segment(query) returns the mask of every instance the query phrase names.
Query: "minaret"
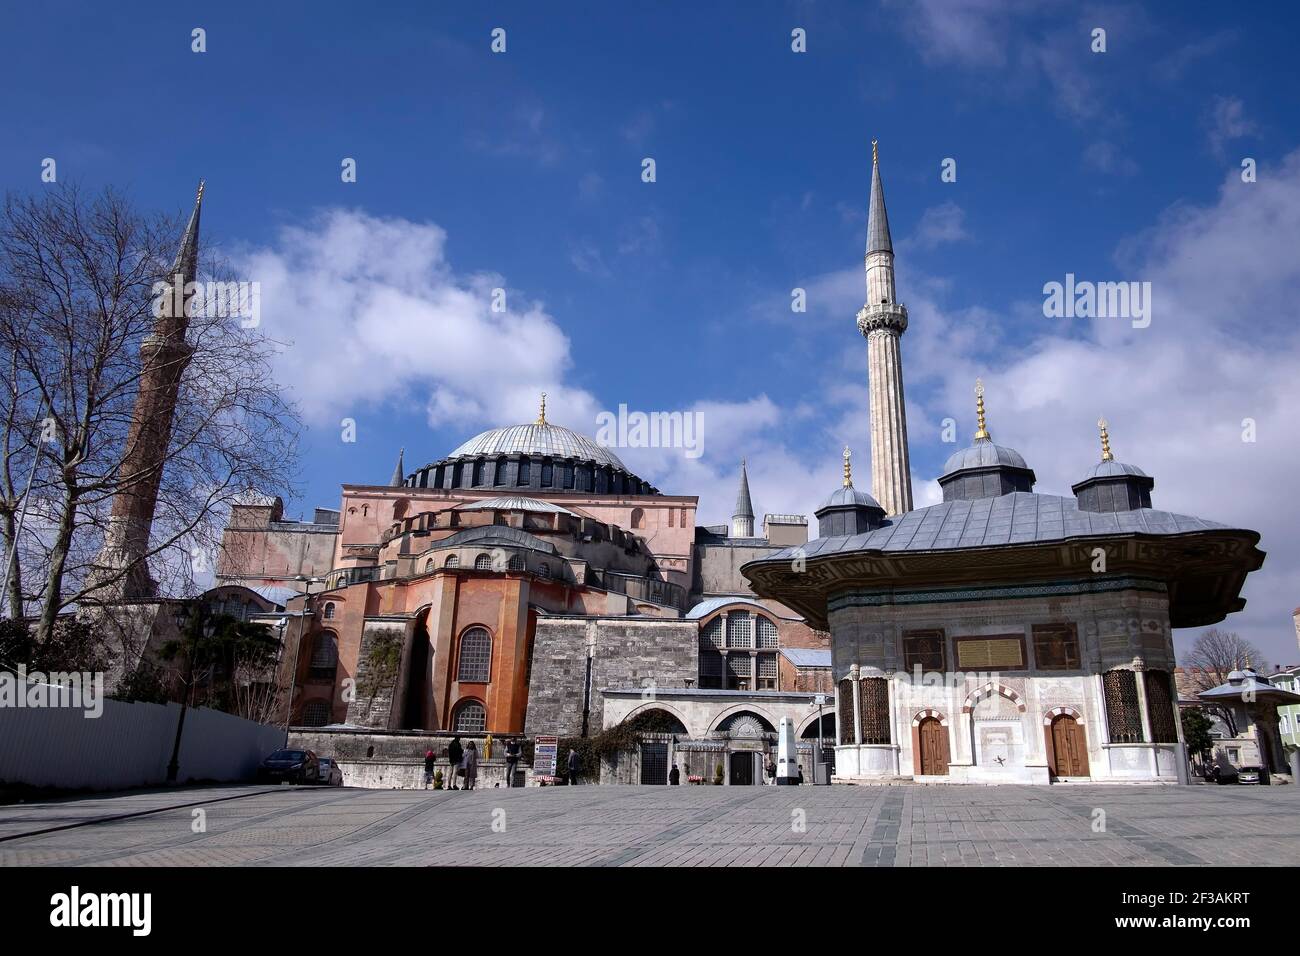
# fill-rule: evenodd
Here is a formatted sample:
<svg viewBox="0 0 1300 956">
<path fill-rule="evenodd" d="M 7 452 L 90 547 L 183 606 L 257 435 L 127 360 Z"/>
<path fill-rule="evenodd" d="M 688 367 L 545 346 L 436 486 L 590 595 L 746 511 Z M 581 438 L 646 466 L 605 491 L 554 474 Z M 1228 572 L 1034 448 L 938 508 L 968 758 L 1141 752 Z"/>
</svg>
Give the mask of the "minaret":
<svg viewBox="0 0 1300 956">
<path fill-rule="evenodd" d="M 399 457 L 394 472 L 390 481 L 390 486 L 395 487 L 403 487 L 405 478 L 403 461 L 404 457 L 404 446 L 399 452 Z"/>
<path fill-rule="evenodd" d="M 892 247 L 879 168 L 877 142 L 872 140 L 872 176 L 865 264 L 867 300 L 857 317 L 858 329 L 867 340 L 870 402 L 872 493 L 888 515 L 897 515 L 913 509 L 900 347 L 900 339 L 908 324 L 907 309 L 896 301 Z"/>
<path fill-rule="evenodd" d="M 754 536 L 754 514 L 747 477 L 746 461 L 742 460 L 740 483 L 731 525 L 731 538 L 749 538 Z"/>
<path fill-rule="evenodd" d="M 168 277 L 169 287 L 162 295 L 152 331 L 142 342 L 140 379 L 122 461 L 119 466 L 118 483 L 103 544 L 90 579 L 102 579 L 125 568 L 128 572 L 97 591 L 95 597 L 99 602 L 155 597 L 156 587 L 147 566 L 150 536 L 162 472 L 166 462 L 181 379 L 193 351 L 187 342 L 186 286 L 196 280 L 201 206 L 204 184 L 200 182 L 193 210 Z"/>
</svg>

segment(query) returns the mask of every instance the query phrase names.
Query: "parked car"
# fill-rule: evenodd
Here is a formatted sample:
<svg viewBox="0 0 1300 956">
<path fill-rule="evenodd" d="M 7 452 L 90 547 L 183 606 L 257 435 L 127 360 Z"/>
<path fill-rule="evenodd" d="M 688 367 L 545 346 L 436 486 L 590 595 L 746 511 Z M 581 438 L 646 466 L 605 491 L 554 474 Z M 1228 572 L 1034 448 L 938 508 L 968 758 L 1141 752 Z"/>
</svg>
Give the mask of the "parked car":
<svg viewBox="0 0 1300 956">
<path fill-rule="evenodd" d="M 343 778 L 341 770 L 336 762 L 332 758 L 323 757 L 319 759 L 319 783 L 328 786 L 342 786 Z"/>
<path fill-rule="evenodd" d="M 1258 766 L 1247 766 L 1239 768 L 1237 776 L 1237 783 L 1244 785 L 1257 785 L 1267 783 L 1267 773 L 1264 767 Z"/>
<path fill-rule="evenodd" d="M 275 751 L 263 760 L 258 769 L 257 777 L 259 782 L 275 783 L 287 781 L 295 784 L 314 783 L 320 781 L 320 761 L 316 754 L 309 750 L 294 750 L 287 749 Z"/>
<path fill-rule="evenodd" d="M 1229 768 L 1223 768 L 1218 765 L 1214 765 L 1211 769 L 1207 779 L 1218 784 L 1234 784 L 1238 781 L 1238 776 L 1237 772 Z"/>
</svg>

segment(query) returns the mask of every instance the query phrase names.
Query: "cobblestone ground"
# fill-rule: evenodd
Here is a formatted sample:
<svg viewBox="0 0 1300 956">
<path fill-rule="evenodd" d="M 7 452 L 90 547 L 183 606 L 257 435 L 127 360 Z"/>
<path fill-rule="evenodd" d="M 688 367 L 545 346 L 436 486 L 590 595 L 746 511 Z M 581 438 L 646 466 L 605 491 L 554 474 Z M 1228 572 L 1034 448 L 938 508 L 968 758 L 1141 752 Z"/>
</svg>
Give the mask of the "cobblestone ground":
<svg viewBox="0 0 1300 956">
<path fill-rule="evenodd" d="M 0 807 L 0 865 L 188 866 L 193 865 L 296 865 L 835 866 L 1102 865 L 1300 864 L 1300 787 L 1135 787 L 1109 786 L 997 787 L 904 785 L 889 787 L 770 788 L 690 787 L 591 787 L 441 792 L 269 787 L 221 787 Z M 202 809 L 206 832 L 196 832 L 196 811 Z"/>
</svg>

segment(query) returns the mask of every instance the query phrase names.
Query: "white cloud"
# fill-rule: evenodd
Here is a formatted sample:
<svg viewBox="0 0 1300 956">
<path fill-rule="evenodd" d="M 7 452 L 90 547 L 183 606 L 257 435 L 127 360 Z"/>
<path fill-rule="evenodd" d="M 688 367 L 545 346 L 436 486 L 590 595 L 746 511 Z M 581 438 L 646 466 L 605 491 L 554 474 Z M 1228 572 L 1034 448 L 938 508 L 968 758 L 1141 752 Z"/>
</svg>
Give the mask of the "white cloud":
<svg viewBox="0 0 1300 956">
<path fill-rule="evenodd" d="M 405 392 L 424 392 L 432 415 L 455 421 L 520 421 L 533 417 L 538 391 L 549 389 L 556 407 L 590 408 L 594 401 L 584 392 L 559 388 L 570 362 L 569 341 L 543 305 L 508 287 L 503 277 L 491 274 L 456 274 L 446 257 L 446 233 L 434 224 L 376 217 L 334 208 L 308 224 L 283 227 L 272 247 L 248 250 L 236 261 L 241 274 L 261 283 L 263 323 L 269 336 L 290 344 L 277 368 L 310 424 L 336 424 L 342 416 L 357 417 Z M 507 312 L 492 312 L 493 289 L 505 288 Z"/>
<path fill-rule="evenodd" d="M 969 238 L 964 228 L 965 213 L 963 209 L 951 200 L 928 208 L 923 213 L 912 236 L 909 241 L 921 249 L 932 249 L 943 243 L 960 241 Z"/>
</svg>

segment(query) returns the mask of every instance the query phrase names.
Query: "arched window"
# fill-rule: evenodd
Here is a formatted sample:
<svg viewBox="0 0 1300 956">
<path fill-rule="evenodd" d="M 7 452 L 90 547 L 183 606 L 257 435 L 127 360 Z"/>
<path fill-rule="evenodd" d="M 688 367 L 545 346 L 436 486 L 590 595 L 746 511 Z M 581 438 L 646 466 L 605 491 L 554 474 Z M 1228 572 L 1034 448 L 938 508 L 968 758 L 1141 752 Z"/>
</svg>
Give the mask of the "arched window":
<svg viewBox="0 0 1300 956">
<path fill-rule="evenodd" d="M 458 556 L 455 554 L 451 554 L 444 560 L 444 568 L 459 568 L 459 563 Z"/>
<path fill-rule="evenodd" d="M 453 732 L 461 734 L 473 734 L 485 732 L 486 727 L 486 711 L 483 704 L 474 700 L 468 700 L 462 702 L 456 709 L 453 720 Z"/>
<path fill-rule="evenodd" d="M 335 606 L 334 602 L 327 602 L 324 607 L 323 616 L 324 620 L 332 620 L 335 616 Z"/>
<path fill-rule="evenodd" d="M 323 631 L 318 635 L 313 643 L 309 667 L 311 678 L 325 678 L 333 680 L 336 673 L 338 656 L 337 643 L 337 636 L 331 631 Z"/>
<path fill-rule="evenodd" d="M 433 571 L 435 566 L 434 559 L 431 557 L 426 560 L 424 569 L 425 573 L 429 573 Z"/>
<path fill-rule="evenodd" d="M 643 509 L 638 507 L 632 510 L 630 520 L 632 529 L 644 529 L 646 526 L 645 513 Z"/>
<path fill-rule="evenodd" d="M 393 521 L 402 520 L 406 515 L 409 507 L 409 500 L 405 498 L 401 498 L 394 502 L 393 509 Z"/>
<path fill-rule="evenodd" d="M 461 638 L 457 672 L 457 680 L 463 682 L 486 683 L 490 680 L 491 638 L 487 630 L 481 627 L 473 627 L 464 632 Z"/>
<path fill-rule="evenodd" d="M 778 647 L 778 630 L 773 621 L 759 614 L 756 619 L 757 646 L 762 649 L 774 649 Z"/>
<path fill-rule="evenodd" d="M 525 568 L 525 564 L 523 556 L 519 554 L 515 554 L 510 557 L 508 565 L 509 570 L 514 571 L 523 571 Z"/>
<path fill-rule="evenodd" d="M 302 713 L 302 725 L 312 727 L 323 727 L 330 723 L 331 709 L 328 701 L 320 699 L 314 699 L 305 703 Z"/>
<path fill-rule="evenodd" d="M 551 578 L 551 570 L 549 564 L 544 562 L 539 565 L 537 572 L 538 577 L 545 579 Z"/>
<path fill-rule="evenodd" d="M 733 611 L 728 614 L 727 623 L 727 647 L 745 649 L 753 647 L 752 638 L 751 617 L 748 611 Z"/>
<path fill-rule="evenodd" d="M 476 556 L 474 567 L 476 571 L 488 571 L 492 570 L 492 561 L 491 556 L 485 553 L 482 553 Z"/>
</svg>

